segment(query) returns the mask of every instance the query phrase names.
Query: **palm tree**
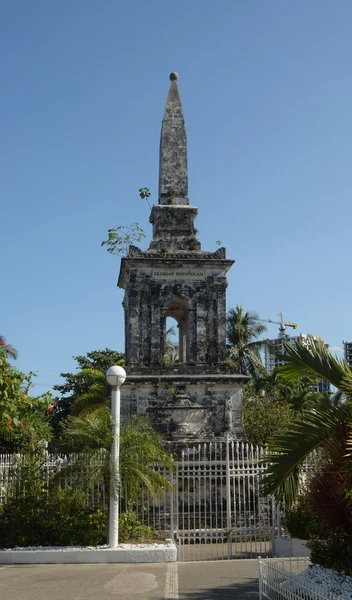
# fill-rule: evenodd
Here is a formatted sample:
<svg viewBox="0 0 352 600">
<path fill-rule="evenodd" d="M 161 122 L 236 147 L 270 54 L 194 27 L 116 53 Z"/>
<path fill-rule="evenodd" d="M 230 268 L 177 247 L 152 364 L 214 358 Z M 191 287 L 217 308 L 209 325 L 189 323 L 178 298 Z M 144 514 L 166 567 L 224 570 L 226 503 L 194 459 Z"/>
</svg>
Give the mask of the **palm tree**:
<svg viewBox="0 0 352 600">
<path fill-rule="evenodd" d="M 123 502 L 125 511 L 130 509 L 144 488 L 149 492 L 155 501 L 171 487 L 168 477 L 168 473 L 174 466 L 172 455 L 163 448 L 163 437 L 153 429 L 144 415 L 134 415 L 121 427 L 120 444 L 119 494 Z M 62 449 L 66 451 L 83 452 L 83 460 L 76 465 L 76 472 L 82 474 L 81 466 L 86 472 L 86 480 L 80 483 L 91 483 L 102 478 L 107 489 L 109 489 L 110 473 L 110 451 L 112 439 L 111 424 L 111 412 L 107 407 L 103 406 L 93 411 L 84 413 L 80 416 L 69 418 L 62 435 Z"/>
<path fill-rule="evenodd" d="M 282 357 L 287 363 L 278 368 L 286 382 L 309 376 L 325 380 L 345 395 L 345 402 L 340 401 L 337 395 L 333 400 L 323 395 L 314 408 L 306 411 L 297 419 L 289 430 L 283 432 L 272 439 L 266 460 L 270 463 L 264 478 L 264 485 L 266 493 L 274 495 L 277 500 L 285 499 L 286 506 L 292 505 L 297 499 L 301 481 L 304 462 L 318 450 L 320 471 L 331 478 L 339 477 L 342 472 L 351 474 L 352 470 L 351 456 L 347 451 L 352 445 L 352 372 L 347 363 L 331 354 L 322 340 L 308 336 L 308 346 L 297 343 L 295 347 L 285 343 L 286 354 Z"/>
<path fill-rule="evenodd" d="M 234 308 L 231 308 L 227 314 L 227 320 L 226 327 L 228 356 L 237 366 L 241 374 L 253 376 L 263 372 L 263 367 L 260 355 L 261 342 L 257 340 L 261 334 L 266 330 L 266 326 L 262 323 L 258 322 L 259 317 L 255 312 L 245 312 L 242 305 L 238 305 Z"/>
<path fill-rule="evenodd" d="M 268 401 L 274 401 L 283 402 L 290 405 L 293 409 L 299 411 L 306 408 L 314 408 L 317 403 L 320 399 L 329 395 L 329 392 L 318 392 L 313 389 L 316 382 L 312 377 L 299 378 L 295 381 L 288 381 L 280 372 L 279 368 L 275 368 L 271 373 L 261 374 L 253 378 L 252 382 L 255 393 L 263 395 Z"/>
<path fill-rule="evenodd" d="M 179 357 L 179 348 L 178 344 L 174 342 L 174 337 L 176 336 L 175 327 L 173 326 L 168 328 L 166 332 L 165 355 L 165 359 L 167 363 L 173 363 L 177 361 Z"/>
</svg>

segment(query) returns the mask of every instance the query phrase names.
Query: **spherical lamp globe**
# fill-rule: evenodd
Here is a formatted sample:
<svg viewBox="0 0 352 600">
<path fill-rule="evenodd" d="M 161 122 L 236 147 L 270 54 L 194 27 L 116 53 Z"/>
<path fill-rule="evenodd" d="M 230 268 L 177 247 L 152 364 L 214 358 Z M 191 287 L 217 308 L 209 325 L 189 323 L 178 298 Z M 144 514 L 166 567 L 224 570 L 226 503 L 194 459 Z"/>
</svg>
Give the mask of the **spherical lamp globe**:
<svg viewBox="0 0 352 600">
<path fill-rule="evenodd" d="M 120 366 L 111 366 L 106 372 L 106 379 L 110 386 L 115 387 L 120 387 L 124 382 L 126 378 L 126 373 L 124 369 Z"/>
</svg>

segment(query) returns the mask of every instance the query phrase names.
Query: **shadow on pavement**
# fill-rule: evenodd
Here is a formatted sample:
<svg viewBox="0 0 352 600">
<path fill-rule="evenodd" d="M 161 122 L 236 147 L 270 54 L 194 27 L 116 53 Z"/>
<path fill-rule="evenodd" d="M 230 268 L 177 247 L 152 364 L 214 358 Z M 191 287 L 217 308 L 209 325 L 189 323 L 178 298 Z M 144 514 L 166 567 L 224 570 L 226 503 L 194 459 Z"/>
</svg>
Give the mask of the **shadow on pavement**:
<svg viewBox="0 0 352 600">
<path fill-rule="evenodd" d="M 226 600 L 245 599 L 259 600 L 258 582 L 257 578 L 252 580 L 249 580 L 245 583 L 234 583 L 228 586 L 215 587 L 187 592 L 179 592 L 179 600 Z"/>
</svg>

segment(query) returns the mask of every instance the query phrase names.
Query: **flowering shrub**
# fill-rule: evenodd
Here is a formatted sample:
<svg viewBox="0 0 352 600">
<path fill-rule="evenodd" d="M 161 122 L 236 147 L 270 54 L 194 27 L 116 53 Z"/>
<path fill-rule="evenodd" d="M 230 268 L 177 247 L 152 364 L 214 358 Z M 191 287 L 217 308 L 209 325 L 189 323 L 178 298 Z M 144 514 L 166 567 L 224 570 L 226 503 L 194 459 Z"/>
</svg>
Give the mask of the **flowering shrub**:
<svg viewBox="0 0 352 600">
<path fill-rule="evenodd" d="M 0 335 L 0 451 L 12 452 L 24 446 L 34 431 L 40 439 L 50 439 L 51 434 L 50 419 L 47 409 L 53 405 L 53 398 L 50 392 L 45 393 L 37 397 L 29 396 L 30 389 L 34 387 L 32 381 L 36 374 L 32 372 L 26 375 L 12 366 L 9 359 L 17 356 L 16 351 L 6 344 L 5 340 Z"/>
</svg>

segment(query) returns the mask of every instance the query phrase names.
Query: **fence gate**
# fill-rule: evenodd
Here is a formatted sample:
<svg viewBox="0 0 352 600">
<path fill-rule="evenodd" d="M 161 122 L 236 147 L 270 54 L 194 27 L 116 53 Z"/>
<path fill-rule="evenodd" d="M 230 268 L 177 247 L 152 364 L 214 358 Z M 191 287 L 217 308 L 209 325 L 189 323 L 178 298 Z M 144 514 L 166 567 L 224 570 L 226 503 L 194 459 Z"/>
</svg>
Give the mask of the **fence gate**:
<svg viewBox="0 0 352 600">
<path fill-rule="evenodd" d="M 173 494 L 156 504 L 144 505 L 144 515 L 143 520 L 167 537 L 172 537 L 178 546 L 178 556 L 180 561 L 211 560 L 237 558 L 252 558 L 272 555 L 272 541 L 279 522 L 279 511 L 273 499 L 263 496 L 259 479 L 260 475 L 266 468 L 262 460 L 265 455 L 263 449 L 249 444 L 228 439 L 200 443 L 181 449 L 176 449 L 178 456 L 177 469 L 173 477 Z"/>
</svg>

